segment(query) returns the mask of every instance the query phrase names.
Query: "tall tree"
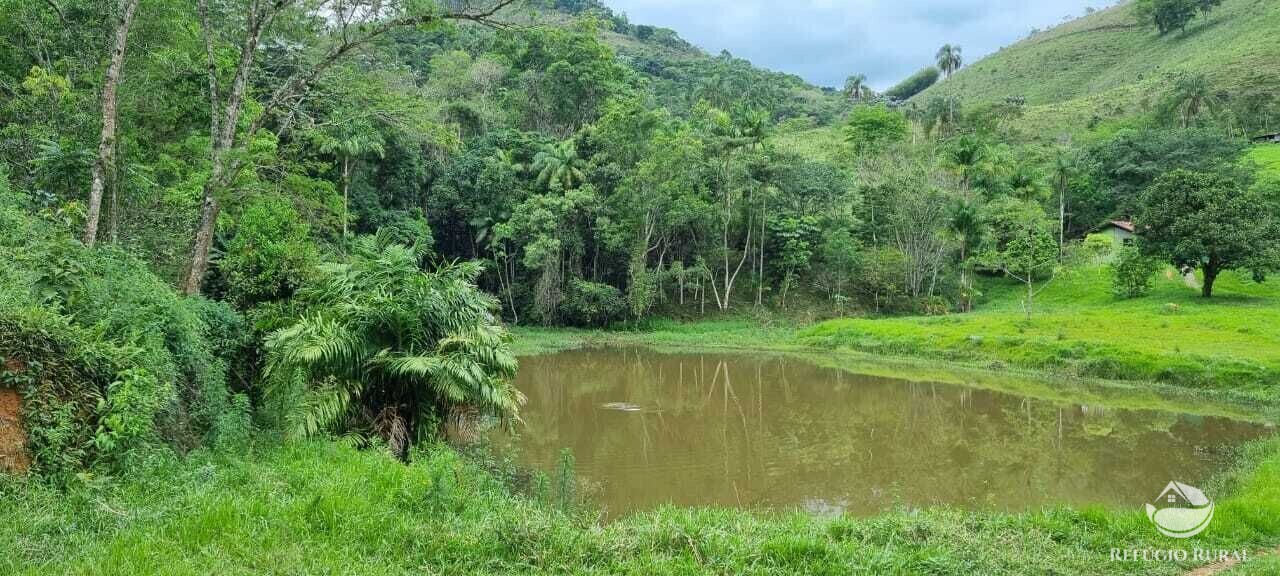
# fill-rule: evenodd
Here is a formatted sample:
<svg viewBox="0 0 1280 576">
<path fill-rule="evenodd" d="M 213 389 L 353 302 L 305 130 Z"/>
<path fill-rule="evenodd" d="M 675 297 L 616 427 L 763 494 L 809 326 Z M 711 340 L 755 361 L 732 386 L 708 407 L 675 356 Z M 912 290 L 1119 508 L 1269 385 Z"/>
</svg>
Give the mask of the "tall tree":
<svg viewBox="0 0 1280 576">
<path fill-rule="evenodd" d="M 335 136 L 324 136 L 319 148 L 323 152 L 337 155 L 341 164 L 341 172 L 343 199 L 342 236 L 345 241 L 349 234 L 349 193 L 352 163 L 367 154 L 374 154 L 380 157 L 385 154 L 382 137 L 368 125 L 356 124 L 347 127 Z"/>
<path fill-rule="evenodd" d="M 1058 242 L 1060 255 L 1065 242 L 1067 205 L 1067 196 L 1073 180 L 1077 175 L 1079 163 L 1077 156 L 1069 148 L 1059 147 L 1054 154 L 1051 169 L 1051 176 L 1054 190 L 1058 197 L 1058 215 L 1059 219 L 1058 234 Z"/>
<path fill-rule="evenodd" d="M 845 95 L 851 100 L 858 101 L 862 100 L 869 95 L 870 89 L 866 84 L 867 78 L 865 74 L 858 74 L 847 77 L 844 88 Z"/>
<path fill-rule="evenodd" d="M 1277 266 L 1276 256 L 1280 251 L 1280 221 L 1277 217 L 1274 200 L 1255 188 L 1248 188 L 1236 177 L 1220 174 L 1176 170 L 1161 177 L 1144 193 L 1135 223 L 1144 253 L 1164 258 L 1177 267 L 1200 269 L 1203 277 L 1202 294 L 1205 298 L 1212 297 L 1215 283 L 1221 272 L 1234 269 L 1248 269 L 1258 281 Z"/>
<path fill-rule="evenodd" d="M 963 66 L 962 48 L 958 45 L 944 44 L 936 54 L 937 67 L 943 72 L 946 78 L 948 78 Z"/>
<path fill-rule="evenodd" d="M 204 184 L 199 220 L 183 285 L 184 292 L 190 295 L 199 293 L 209 261 L 217 218 L 221 209 L 221 197 L 240 175 L 244 163 L 235 153 L 239 125 L 246 96 L 256 64 L 256 54 L 264 34 L 278 18 L 292 10 L 300 11 L 299 17 L 306 18 L 322 15 L 327 27 L 316 41 L 320 44 L 303 51 L 320 56 L 298 67 L 272 90 L 245 131 L 251 137 L 272 117 L 305 97 L 314 83 L 333 65 L 393 30 L 409 27 L 434 25 L 447 21 L 469 21 L 487 25 L 501 25 L 493 20 L 496 14 L 516 0 L 490 0 L 482 7 L 473 6 L 471 2 L 450 3 L 450 9 L 441 10 L 433 4 L 404 0 L 322 0 L 318 3 L 301 5 L 297 0 L 246 0 L 242 24 L 227 22 L 224 27 L 236 30 L 239 37 L 239 55 L 229 90 L 224 93 L 220 90 L 214 46 L 221 30 L 215 28 L 208 0 L 199 0 L 198 7 L 207 51 L 211 127 L 210 173 Z"/>
<path fill-rule="evenodd" d="M 117 91 L 123 71 L 129 34 L 138 4 L 138 0 L 119 0 L 113 46 L 102 92 L 102 104 L 101 127 L 97 157 L 94 163 L 83 238 L 84 244 L 91 247 L 96 243 L 104 191 L 109 187 L 113 189 L 117 185 L 115 152 L 118 111 L 117 106 Z"/>
</svg>

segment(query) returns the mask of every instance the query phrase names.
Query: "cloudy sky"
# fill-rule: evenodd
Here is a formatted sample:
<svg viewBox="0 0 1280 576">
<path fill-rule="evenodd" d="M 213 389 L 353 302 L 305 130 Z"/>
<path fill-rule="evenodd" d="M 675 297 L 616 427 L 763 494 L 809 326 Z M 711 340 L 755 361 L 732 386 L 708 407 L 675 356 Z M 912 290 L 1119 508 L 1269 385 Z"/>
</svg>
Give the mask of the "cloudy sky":
<svg viewBox="0 0 1280 576">
<path fill-rule="evenodd" d="M 938 47 L 945 43 L 961 44 L 967 64 L 1023 37 L 1033 28 L 1044 28 L 1062 21 L 1064 16 L 1081 16 L 1089 6 L 1100 8 L 1115 2 L 1112 0 L 603 0 L 611 8 L 627 14 L 632 23 L 657 25 L 674 29 L 687 40 L 714 54 L 725 49 L 762 67 L 796 74 L 818 85 L 841 86 L 845 78 L 854 73 L 865 73 L 875 89 L 884 89 L 931 62 Z"/>
</svg>

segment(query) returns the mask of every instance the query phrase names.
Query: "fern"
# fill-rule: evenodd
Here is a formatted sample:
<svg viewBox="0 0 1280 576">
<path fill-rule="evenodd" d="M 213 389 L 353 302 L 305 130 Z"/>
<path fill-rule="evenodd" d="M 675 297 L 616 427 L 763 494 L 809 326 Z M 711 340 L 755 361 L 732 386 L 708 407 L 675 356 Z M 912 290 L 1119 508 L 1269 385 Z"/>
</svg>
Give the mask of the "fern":
<svg viewBox="0 0 1280 576">
<path fill-rule="evenodd" d="M 397 245 L 382 235 L 357 239 L 348 263 L 321 265 L 313 282 L 299 290 L 298 299 L 306 312 L 291 325 L 275 332 L 267 339 L 269 393 L 293 399 L 289 422 L 294 435 L 309 436 L 330 432 L 352 435 L 373 434 L 403 457 L 410 439 L 425 437 L 419 426 L 428 421 L 442 422 L 452 408 L 471 409 L 512 421 L 524 399 L 510 382 L 518 364 L 509 349 L 510 338 L 493 317 L 494 300 L 477 289 L 474 282 L 483 269 L 476 263 L 449 263 L 430 273 L 418 268 L 424 253 L 420 248 Z"/>
</svg>

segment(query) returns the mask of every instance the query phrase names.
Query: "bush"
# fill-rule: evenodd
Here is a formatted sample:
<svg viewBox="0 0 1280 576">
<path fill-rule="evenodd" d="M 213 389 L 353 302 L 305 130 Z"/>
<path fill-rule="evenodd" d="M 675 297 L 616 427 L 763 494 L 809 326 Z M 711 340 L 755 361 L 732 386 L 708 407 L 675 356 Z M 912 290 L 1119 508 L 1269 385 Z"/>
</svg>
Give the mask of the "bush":
<svg viewBox="0 0 1280 576">
<path fill-rule="evenodd" d="M 237 220 L 234 235 L 227 244 L 224 255 L 218 264 L 228 299 L 242 307 L 248 307 L 261 302 L 290 297 L 318 261 L 318 256 L 307 227 L 289 201 L 276 197 L 263 197 L 255 200 L 246 207 Z"/>
<path fill-rule="evenodd" d="M 1082 249 L 1085 255 L 1094 263 L 1105 261 L 1115 252 L 1115 242 L 1112 237 L 1105 234 L 1089 234 L 1085 239 L 1082 245 Z"/>
<path fill-rule="evenodd" d="M 219 355 L 233 348 L 242 322 L 226 305 L 181 297 L 137 260 L 112 247 L 86 250 L 61 223 L 28 214 L 14 193 L 0 197 L 0 276 L 0 366 L 0 380 L 21 392 L 30 448 L 36 471 L 58 477 L 93 464 L 115 462 L 133 452 L 164 444 L 183 449 L 210 443 L 219 433 L 244 423 L 244 401 L 233 399 L 226 386 L 226 359 Z"/>
<path fill-rule="evenodd" d="M 626 313 L 626 302 L 620 290 L 610 285 L 575 279 L 569 285 L 564 301 L 561 306 L 562 316 L 566 323 L 577 326 L 590 327 L 607 327 L 613 319 L 621 317 Z"/>
<path fill-rule="evenodd" d="M 1150 291 L 1153 277 L 1159 269 L 1159 263 L 1153 259 L 1143 255 L 1137 247 L 1132 245 L 1126 245 L 1119 250 L 1111 267 L 1113 280 L 1113 294 L 1119 298 L 1129 299 L 1143 296 Z"/>
</svg>

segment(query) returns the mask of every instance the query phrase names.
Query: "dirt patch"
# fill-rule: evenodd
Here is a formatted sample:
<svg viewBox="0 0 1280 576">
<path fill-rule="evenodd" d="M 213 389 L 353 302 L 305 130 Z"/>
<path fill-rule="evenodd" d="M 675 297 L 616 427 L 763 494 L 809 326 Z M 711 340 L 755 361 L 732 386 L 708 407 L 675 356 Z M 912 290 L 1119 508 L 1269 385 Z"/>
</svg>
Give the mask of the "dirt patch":
<svg viewBox="0 0 1280 576">
<path fill-rule="evenodd" d="M 30 462 L 26 450 L 26 436 L 22 425 L 21 408 L 21 400 L 17 391 L 10 389 L 0 389 L 0 471 L 23 473 L 29 468 Z"/>
</svg>

